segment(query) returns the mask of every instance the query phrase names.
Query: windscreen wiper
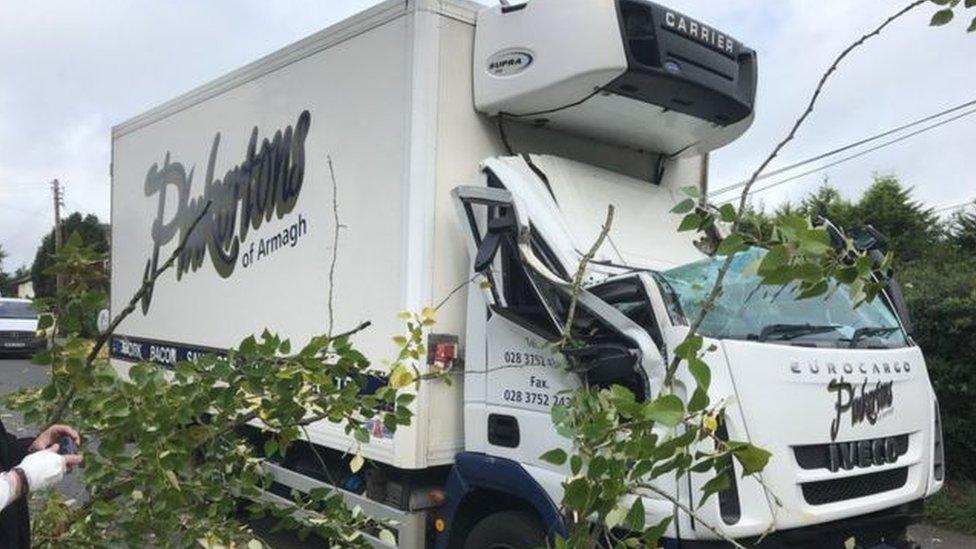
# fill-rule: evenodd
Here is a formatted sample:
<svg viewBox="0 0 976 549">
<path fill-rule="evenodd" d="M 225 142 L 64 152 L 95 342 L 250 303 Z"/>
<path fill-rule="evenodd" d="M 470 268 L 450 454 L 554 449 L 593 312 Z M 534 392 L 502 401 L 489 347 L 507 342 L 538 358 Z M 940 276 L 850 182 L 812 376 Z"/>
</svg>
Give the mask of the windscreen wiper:
<svg viewBox="0 0 976 549">
<path fill-rule="evenodd" d="M 835 325 L 788 324 L 774 324 L 764 327 L 759 335 L 754 338 L 760 341 L 765 341 L 774 335 L 779 340 L 788 340 L 807 335 L 822 333 L 838 330 L 841 326 Z"/>
<path fill-rule="evenodd" d="M 850 340 L 849 348 L 854 348 L 858 341 L 864 337 L 885 336 L 889 335 L 900 330 L 900 327 L 862 327 L 855 330 Z"/>
</svg>

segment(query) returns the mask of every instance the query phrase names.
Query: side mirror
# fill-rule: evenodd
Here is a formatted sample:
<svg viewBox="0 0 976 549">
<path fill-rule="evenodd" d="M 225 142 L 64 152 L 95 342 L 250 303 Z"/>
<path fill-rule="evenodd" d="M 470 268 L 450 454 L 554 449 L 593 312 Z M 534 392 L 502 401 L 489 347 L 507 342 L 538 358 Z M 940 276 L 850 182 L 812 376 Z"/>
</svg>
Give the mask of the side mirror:
<svg viewBox="0 0 976 549">
<path fill-rule="evenodd" d="M 516 219 L 509 209 L 503 216 L 492 219 L 488 224 L 487 231 L 478 248 L 474 264 L 474 272 L 482 272 L 489 268 L 495 257 L 503 239 L 507 233 L 510 233 L 516 227 Z"/>
<path fill-rule="evenodd" d="M 914 332 L 909 310 L 900 285 L 894 275 L 888 281 L 887 287 L 884 290 L 891 301 L 896 313 L 901 320 L 906 332 L 911 336 Z"/>
<path fill-rule="evenodd" d="M 888 240 L 885 236 L 873 227 L 869 225 L 855 227 L 851 230 L 849 235 L 853 241 L 854 246 L 859 250 L 868 251 L 878 251 L 883 255 L 887 248 Z"/>
<path fill-rule="evenodd" d="M 879 267 L 884 260 L 889 239 L 870 225 L 857 227 L 851 231 L 851 237 L 856 248 L 866 251 L 874 264 L 875 268 Z M 900 285 L 894 274 L 888 278 L 884 291 L 893 306 L 895 314 L 900 318 L 905 329 L 911 336 L 913 332 L 913 328 L 908 307 Z"/>
<path fill-rule="evenodd" d="M 111 319 L 108 309 L 103 309 L 99 311 L 97 319 L 97 329 L 100 334 L 104 334 L 110 327 Z"/>
</svg>

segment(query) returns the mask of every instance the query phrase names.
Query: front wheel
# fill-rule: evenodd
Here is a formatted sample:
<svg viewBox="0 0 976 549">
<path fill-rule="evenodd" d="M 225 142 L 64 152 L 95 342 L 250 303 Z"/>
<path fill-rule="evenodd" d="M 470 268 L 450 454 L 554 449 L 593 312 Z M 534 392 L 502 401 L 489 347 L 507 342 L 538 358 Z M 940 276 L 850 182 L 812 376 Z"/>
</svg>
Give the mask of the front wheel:
<svg viewBox="0 0 976 549">
<path fill-rule="evenodd" d="M 523 511 L 506 511 L 490 515 L 478 522 L 470 532 L 463 545 L 463 549 L 534 549 L 545 545 L 546 534 L 538 520 L 533 514 Z"/>
</svg>

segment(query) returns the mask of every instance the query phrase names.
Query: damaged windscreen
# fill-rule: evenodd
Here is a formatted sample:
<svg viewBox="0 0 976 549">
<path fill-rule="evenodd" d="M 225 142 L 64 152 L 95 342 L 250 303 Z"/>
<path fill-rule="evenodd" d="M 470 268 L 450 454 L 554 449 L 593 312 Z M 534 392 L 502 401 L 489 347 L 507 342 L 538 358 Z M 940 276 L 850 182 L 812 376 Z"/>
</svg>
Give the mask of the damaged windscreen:
<svg viewBox="0 0 976 549">
<path fill-rule="evenodd" d="M 855 308 L 845 287 L 834 287 L 827 295 L 798 300 L 795 286 L 762 285 L 756 270 L 767 250 L 752 248 L 736 255 L 725 278 L 723 291 L 711 313 L 707 315 L 700 329 L 702 335 L 718 338 L 776 342 L 799 341 L 817 344 L 850 347 L 903 347 L 908 343 L 895 315 L 885 304 L 880 296 Z M 699 314 L 702 304 L 713 285 L 725 257 L 716 257 L 687 264 L 657 274 L 665 297 L 671 301 L 672 315 L 692 319 Z"/>
</svg>

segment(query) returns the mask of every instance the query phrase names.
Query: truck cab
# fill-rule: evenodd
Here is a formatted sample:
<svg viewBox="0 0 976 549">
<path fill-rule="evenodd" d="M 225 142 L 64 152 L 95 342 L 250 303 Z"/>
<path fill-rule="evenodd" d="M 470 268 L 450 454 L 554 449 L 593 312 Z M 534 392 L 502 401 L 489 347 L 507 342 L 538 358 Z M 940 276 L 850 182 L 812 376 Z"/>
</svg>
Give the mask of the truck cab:
<svg viewBox="0 0 976 549">
<path fill-rule="evenodd" d="M 723 259 L 701 253 L 693 238 L 677 231 L 678 216 L 667 213 L 680 197 L 680 190 L 652 186 L 563 159 L 508 157 L 484 162 L 485 186 L 455 189 L 461 217 L 469 222 L 472 268 L 490 284 L 470 289 L 467 341 L 485 341 L 467 348 L 465 390 L 466 443 L 468 451 L 519 463 L 553 502 L 559 502 L 568 468 L 554 467 L 538 457 L 568 442 L 552 429 L 550 411 L 585 379 L 594 386 L 624 385 L 641 399 L 661 392 L 665 366 L 687 334 L 689 319 L 695 317 Z M 857 308 L 843 289 L 816 299 L 797 299 L 791 287 L 763 286 L 755 270 L 766 250 L 755 248 L 737 254 L 720 299 L 699 330 L 713 351 L 704 356 L 712 371 L 711 399 L 729 398 L 722 434 L 732 440 L 748 440 L 774 454 L 762 475 L 763 484 L 738 472 L 733 486 L 698 509 L 701 519 L 720 526 L 730 537 L 748 539 L 774 528 L 766 544 L 841 546 L 849 536 L 870 544 L 901 539 L 906 523 L 918 518 L 922 499 L 941 488 L 944 472 L 938 409 L 921 355 L 886 293 Z M 605 245 L 587 268 L 573 330 L 584 346 L 567 357 L 551 351 L 566 318 L 572 279 L 587 248 L 596 240 L 607 204 L 619 207 Z M 691 474 L 681 479 L 663 479 L 659 484 L 693 507 L 709 474 Z M 684 548 L 712 537 L 692 518 L 679 512 L 670 532 Z M 669 501 L 649 494 L 643 504 L 650 524 L 676 512 Z M 696 381 L 680 368 L 674 389 L 687 400 Z M 575 372 L 570 363 L 589 365 Z"/>
</svg>

